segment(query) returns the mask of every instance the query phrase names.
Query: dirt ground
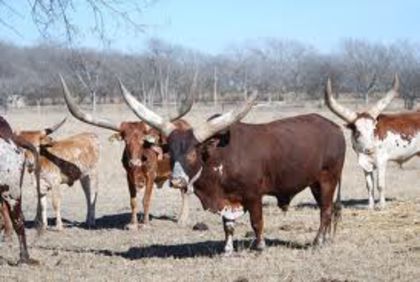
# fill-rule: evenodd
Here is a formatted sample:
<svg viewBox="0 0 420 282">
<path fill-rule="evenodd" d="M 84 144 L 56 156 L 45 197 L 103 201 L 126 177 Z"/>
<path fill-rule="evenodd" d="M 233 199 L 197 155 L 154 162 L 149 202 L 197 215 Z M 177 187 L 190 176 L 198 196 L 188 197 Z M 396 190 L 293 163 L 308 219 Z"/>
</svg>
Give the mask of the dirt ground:
<svg viewBox="0 0 420 282">
<path fill-rule="evenodd" d="M 277 208 L 275 200 L 268 197 L 264 199 L 265 235 L 268 247 L 261 253 L 249 249 L 253 239 L 248 216 L 244 216 L 238 221 L 235 234 L 236 253 L 229 258 L 222 254 L 224 235 L 220 217 L 204 211 L 196 197 L 191 196 L 190 217 L 188 226 L 182 227 L 175 222 L 180 206 L 180 195 L 178 191 L 165 187 L 154 191 L 151 212 L 153 216 L 150 225 L 137 231 L 124 230 L 124 226 L 129 220 L 129 197 L 124 171 L 120 162 L 123 145 L 119 143 L 109 143 L 108 138 L 113 132 L 88 126 L 72 118 L 53 136 L 58 139 L 82 131 L 94 131 L 100 136 L 102 147 L 100 166 L 100 193 L 96 208 L 97 229 L 87 230 L 80 224 L 85 220 L 86 208 L 83 192 L 79 184 L 63 189 L 62 213 L 66 229 L 60 233 L 50 229 L 41 237 L 37 237 L 33 224 L 36 204 L 35 189 L 26 181 L 23 198 L 30 252 L 33 257 L 41 261 L 41 266 L 13 266 L 18 257 L 17 239 L 0 245 L 0 281 L 50 281 L 54 280 L 77 281 L 84 280 L 117 281 L 396 281 L 420 281 L 420 160 L 413 160 L 405 164 L 402 169 L 391 163 L 387 172 L 387 185 L 386 196 L 389 204 L 385 210 L 368 211 L 364 208 L 367 202 L 367 195 L 363 176 L 349 142 L 344 170 L 342 191 L 344 203 L 343 218 L 334 242 L 320 249 L 315 249 L 310 246 L 319 225 L 319 211 L 316 207 L 308 189 L 294 198 L 289 212 L 285 214 Z M 5 115 L 14 128 L 27 129 L 38 129 L 54 124 L 67 114 L 67 109 L 62 107 L 42 110 L 14 110 Z M 258 106 L 247 116 L 246 121 L 257 123 L 303 113 L 316 112 L 343 124 L 326 110 L 308 106 L 294 107 L 287 105 Z M 124 105 L 99 107 L 98 114 L 116 121 L 137 120 Z M 197 105 L 185 118 L 194 124 L 221 110 Z M 210 228 L 206 231 L 193 231 L 192 227 L 198 222 L 204 222 Z M 48 212 L 51 225 L 55 219 L 50 204 Z M 344 129 L 348 142 L 349 132 Z"/>
</svg>

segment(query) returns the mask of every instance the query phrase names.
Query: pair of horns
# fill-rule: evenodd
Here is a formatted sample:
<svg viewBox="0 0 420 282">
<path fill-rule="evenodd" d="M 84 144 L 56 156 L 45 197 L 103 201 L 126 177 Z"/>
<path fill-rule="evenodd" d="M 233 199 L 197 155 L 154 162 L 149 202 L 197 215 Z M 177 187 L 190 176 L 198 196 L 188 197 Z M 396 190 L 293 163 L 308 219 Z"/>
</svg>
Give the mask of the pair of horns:
<svg viewBox="0 0 420 282">
<path fill-rule="evenodd" d="M 65 101 L 72 115 L 81 121 L 92 125 L 108 129 L 119 132 L 121 127 L 116 123 L 104 118 L 97 117 L 87 113 L 83 112 L 72 97 L 73 96 L 68 88 L 66 83 L 64 79 L 60 73 L 60 78 L 63 88 Z M 173 121 L 182 117 L 191 109 L 193 102 L 193 95 L 188 95 L 187 97 L 177 110 L 176 112 L 173 112 L 168 115 L 167 120 L 169 122 Z"/>
<path fill-rule="evenodd" d="M 339 104 L 333 96 L 331 82 L 330 78 L 328 78 L 325 91 L 325 100 L 327 105 L 331 110 L 333 112 L 339 117 L 349 123 L 354 122 L 357 118 L 357 113 Z M 376 104 L 367 111 L 368 114 L 375 119 L 376 119 L 383 110 L 387 107 L 394 97 L 398 96 L 398 92 L 400 83 L 399 82 L 399 78 L 397 74 L 395 75 L 392 87 L 387 93 L 384 98 L 380 99 Z"/>
<path fill-rule="evenodd" d="M 237 121 L 241 120 L 250 110 L 254 102 L 258 95 L 257 91 L 254 91 L 250 97 L 240 106 L 229 112 L 219 116 L 209 121 L 205 121 L 199 125 L 192 128 L 194 136 L 199 142 L 203 142 L 218 132 L 228 127 Z M 123 96 L 128 105 L 139 118 L 160 131 L 167 136 L 176 128 L 172 122 L 165 120 L 160 116 L 146 107 L 135 98 L 126 88 L 120 80 L 119 82 L 120 88 Z"/>
<path fill-rule="evenodd" d="M 127 89 L 119 79 L 120 90 L 126 102 L 136 115 L 150 126 L 155 128 L 163 133 L 164 135 L 169 136 L 176 127 L 172 122 L 182 117 L 189 112 L 194 101 L 193 86 L 190 94 L 180 104 L 176 111 L 168 115 L 168 117 L 164 118 L 146 107 L 135 98 Z M 199 142 L 203 142 L 216 133 L 228 127 L 232 124 L 242 119 L 250 110 L 258 94 L 255 90 L 248 99 L 239 107 L 214 119 L 205 122 L 193 128 L 194 135 Z M 65 100 L 72 115 L 78 119 L 89 124 L 117 131 L 121 131 L 118 125 L 104 118 L 99 118 L 84 112 L 78 107 L 69 90 L 63 77 L 60 75 L 61 82 L 63 87 Z"/>
</svg>

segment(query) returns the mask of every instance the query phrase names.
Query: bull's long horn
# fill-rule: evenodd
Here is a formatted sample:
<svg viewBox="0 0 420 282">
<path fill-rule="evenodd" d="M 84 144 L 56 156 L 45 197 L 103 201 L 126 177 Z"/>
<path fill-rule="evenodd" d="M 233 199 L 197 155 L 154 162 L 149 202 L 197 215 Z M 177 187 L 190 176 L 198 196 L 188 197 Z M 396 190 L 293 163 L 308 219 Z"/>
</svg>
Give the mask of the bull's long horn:
<svg viewBox="0 0 420 282">
<path fill-rule="evenodd" d="M 385 97 L 379 100 L 368 112 L 372 117 L 376 119 L 383 110 L 387 107 L 394 97 L 398 96 L 399 84 L 399 79 L 398 74 L 395 74 L 395 75 L 392 88 L 391 88 L 385 96 Z"/>
<path fill-rule="evenodd" d="M 239 107 L 229 112 L 210 120 L 205 122 L 198 126 L 193 128 L 193 132 L 196 139 L 200 142 L 204 141 L 216 133 L 226 128 L 245 117 L 246 115 L 251 109 L 258 95 L 258 91 L 254 91 L 250 97 Z"/>
<path fill-rule="evenodd" d="M 353 122 L 357 117 L 357 114 L 351 110 L 341 105 L 337 102 L 333 96 L 332 91 L 331 81 L 328 77 L 325 92 L 325 102 L 329 109 L 339 117 L 345 121 L 349 123 Z"/>
<path fill-rule="evenodd" d="M 64 79 L 60 73 L 60 77 L 64 92 L 64 97 L 69 110 L 73 116 L 83 122 L 96 126 L 120 132 L 119 126 L 110 121 L 106 119 L 95 117 L 90 114 L 85 113 L 78 107 L 71 94 L 66 84 Z"/>
<path fill-rule="evenodd" d="M 54 132 L 58 129 L 66 122 L 67 118 L 66 116 L 63 120 L 51 127 L 44 129 L 45 134 L 48 135 L 52 134 Z"/>
<path fill-rule="evenodd" d="M 146 107 L 135 98 L 126 88 L 119 79 L 119 84 L 121 92 L 125 100 L 128 105 L 137 116 L 146 123 L 162 132 L 164 135 L 169 136 L 172 131 L 177 127 L 169 121 L 164 119 L 160 116 Z"/>
</svg>

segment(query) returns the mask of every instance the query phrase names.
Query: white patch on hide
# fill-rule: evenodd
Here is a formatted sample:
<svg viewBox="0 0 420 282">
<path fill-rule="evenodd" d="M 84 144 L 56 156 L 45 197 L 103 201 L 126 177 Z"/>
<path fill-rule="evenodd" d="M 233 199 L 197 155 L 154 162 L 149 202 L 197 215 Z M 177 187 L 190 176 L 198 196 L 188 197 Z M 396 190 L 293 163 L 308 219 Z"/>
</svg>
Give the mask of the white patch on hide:
<svg viewBox="0 0 420 282">
<path fill-rule="evenodd" d="M 370 156 L 365 154 L 359 153 L 358 156 L 358 163 L 362 168 L 364 170 L 367 172 L 372 172 L 374 169 L 374 159 Z"/>
<path fill-rule="evenodd" d="M 242 205 L 232 206 L 230 205 L 226 205 L 222 210 L 218 212 L 220 215 L 226 219 L 231 220 L 235 220 L 240 217 L 245 213 Z"/>
<path fill-rule="evenodd" d="M 372 151 L 376 148 L 376 143 L 374 132 L 376 127 L 376 123 L 374 120 L 366 118 L 359 118 L 354 124 L 357 131 L 361 134 L 356 138 L 352 134 L 352 144 L 355 151 L 359 153 L 367 153 L 367 151 Z"/>
<path fill-rule="evenodd" d="M 11 141 L 8 142 L 0 138 L 0 185 L 9 187 L 8 191 L 4 192 L 1 196 L 6 200 L 12 205 L 14 205 L 15 201 L 20 198 L 21 194 L 20 182 L 23 166 L 25 160 L 24 153 Z"/>
<path fill-rule="evenodd" d="M 223 173 L 223 164 L 218 165 L 220 166 L 214 167 L 213 166 L 213 170 L 216 172 L 220 172 L 219 173 L 222 177 Z"/>
<path fill-rule="evenodd" d="M 420 134 L 418 134 L 411 139 L 403 138 L 400 134 L 392 132 L 388 132 L 385 138 L 379 141 L 378 145 L 379 151 L 379 157 L 382 159 L 397 161 L 395 160 L 405 160 L 410 158 L 416 154 L 420 151 Z"/>
</svg>

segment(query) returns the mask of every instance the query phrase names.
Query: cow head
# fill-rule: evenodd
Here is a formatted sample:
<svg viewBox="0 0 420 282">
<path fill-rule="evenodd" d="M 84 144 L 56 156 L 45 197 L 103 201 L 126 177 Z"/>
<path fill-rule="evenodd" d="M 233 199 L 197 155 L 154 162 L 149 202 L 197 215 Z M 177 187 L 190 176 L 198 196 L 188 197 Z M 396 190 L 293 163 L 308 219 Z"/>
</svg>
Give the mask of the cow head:
<svg viewBox="0 0 420 282">
<path fill-rule="evenodd" d="M 257 96 L 257 92 L 254 92 L 251 96 L 242 106 L 237 108 L 232 111 L 203 122 L 199 125 L 186 129 L 180 129 L 173 123 L 165 120 L 139 102 L 124 86 L 120 81 L 120 89 L 127 103 L 137 116 L 151 126 L 159 130 L 167 139 L 170 155 L 172 172 L 171 183 L 175 187 L 184 189 L 191 188 L 194 183 L 200 176 L 203 170 L 208 168 L 204 165 L 204 161 L 202 152 L 203 146 L 206 142 L 217 134 L 244 117 L 252 107 L 253 103 Z"/>
<path fill-rule="evenodd" d="M 398 95 L 399 81 L 398 75 L 395 75 L 394 81 L 392 87 L 385 96 L 385 97 L 378 101 L 373 107 L 366 111 L 358 113 L 351 110 L 339 104 L 333 96 L 332 91 L 331 82 L 328 78 L 325 93 L 325 101 L 330 110 L 347 123 L 347 127 L 351 130 L 353 147 L 356 152 L 367 154 L 373 154 L 375 151 L 375 133 L 377 121 L 377 118 L 383 110 L 387 107 L 394 97 Z"/>
<path fill-rule="evenodd" d="M 15 135 L 23 139 L 28 142 L 36 148 L 39 153 L 41 146 L 46 146 L 54 141 L 50 135 L 61 127 L 65 122 L 67 118 L 64 118 L 63 120 L 51 127 L 46 128 L 42 130 L 20 130 L 15 132 Z M 25 152 L 25 155 L 30 165 L 34 164 L 33 154 L 29 152 Z"/>
<path fill-rule="evenodd" d="M 157 168 L 157 161 L 163 159 L 163 152 L 162 147 L 165 140 L 160 131 L 150 127 L 144 122 L 123 122 L 119 125 L 112 122 L 107 119 L 96 117 L 82 111 L 77 105 L 73 99 L 71 94 L 63 78 L 60 76 L 64 91 L 64 95 L 66 103 L 71 113 L 78 119 L 86 123 L 115 131 L 110 139 L 123 141 L 125 145 L 123 160 L 123 164 L 133 182 L 140 186 L 145 184 L 144 174 Z M 193 96 L 189 95 L 179 109 L 175 112 L 169 113 L 167 120 L 171 125 L 175 126 L 180 118 L 188 112 L 192 105 L 193 101 Z"/>
<path fill-rule="evenodd" d="M 40 146 L 42 145 L 46 145 L 50 144 L 53 140 L 53 139 L 50 135 L 61 127 L 65 122 L 67 118 L 64 118 L 63 120 L 51 127 L 46 128 L 42 130 L 20 130 L 15 132 L 15 135 L 19 136 L 24 139 L 28 142 L 30 143 L 39 150 Z"/>
</svg>

